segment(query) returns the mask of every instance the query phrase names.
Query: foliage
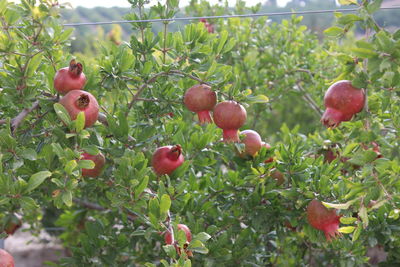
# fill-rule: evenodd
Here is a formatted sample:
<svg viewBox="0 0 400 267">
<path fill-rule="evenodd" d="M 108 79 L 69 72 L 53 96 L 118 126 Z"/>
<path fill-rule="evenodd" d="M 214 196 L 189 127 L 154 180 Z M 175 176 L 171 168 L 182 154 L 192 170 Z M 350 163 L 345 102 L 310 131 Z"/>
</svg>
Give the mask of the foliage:
<svg viewBox="0 0 400 267">
<path fill-rule="evenodd" d="M 388 253 L 386 265 L 400 264 L 399 243 L 399 133 L 400 127 L 399 88 L 400 32 L 391 33 L 380 27 L 372 16 L 382 1 L 363 1 L 357 14 L 336 14 L 336 25 L 325 30 L 327 39 L 322 42 L 301 23 L 302 17 L 293 16 L 277 23 L 264 18 L 209 21 L 215 26 L 215 33 L 209 33 L 201 22 L 189 24 L 178 31 L 171 31 L 167 22 L 162 25 L 162 31 L 154 33 L 151 22 L 131 23 L 134 32 L 129 43 L 120 44 L 105 42 L 97 43 L 100 53 L 96 58 L 79 54 L 88 80 L 85 89 L 97 98 L 102 112 L 93 128 L 83 129 L 84 119 L 81 115 L 73 122 L 59 103 L 52 81 L 57 69 L 66 66 L 74 56 L 68 52 L 72 30 L 61 26 L 58 3 L 51 0 L 25 0 L 19 5 L 0 0 L 0 19 L 2 26 L 0 37 L 0 111 L 0 213 L 9 216 L 16 214 L 35 231 L 52 224 L 65 228 L 60 237 L 72 255 L 60 262 L 60 266 L 262 266 L 302 266 L 309 265 L 358 266 L 368 261 L 367 248 L 380 246 Z M 243 129 L 256 129 L 273 148 L 262 149 L 254 159 L 245 160 L 235 155 L 235 145 L 220 142 L 222 131 L 214 125 L 199 126 L 193 114 L 182 106 L 182 97 L 186 89 L 200 82 L 210 84 L 220 100 L 234 99 L 247 107 L 248 119 Z M 355 86 L 367 90 L 368 104 L 362 113 L 335 129 L 324 129 L 319 121 L 323 106 L 323 95 L 329 85 L 340 79 L 350 79 Z M 327 243 L 322 232 L 314 229 L 308 224 L 305 211 L 309 202 L 316 198 L 340 212 L 342 237 Z M 182 145 L 185 162 L 170 176 L 157 177 L 149 167 L 152 154 L 157 147 L 174 144 Z M 178 13 L 178 0 L 172 0 L 145 10 L 146 0 L 130 0 L 132 7 L 129 19 L 172 18 Z M 83 150 L 96 155 L 100 150 L 108 160 L 103 174 L 97 178 L 82 178 L 81 169 L 93 167 L 92 162 L 79 160 Z M 177 230 L 177 223 L 187 224 L 194 236 L 187 249 L 195 255 L 178 254 L 173 246 L 164 244 L 163 233 L 173 228 L 180 247 L 185 243 L 185 233 Z M 222 12 L 227 6 L 210 6 L 204 2 L 192 1 L 194 12 Z M 365 37 L 355 41 L 346 39 L 356 26 L 365 29 Z M 330 149 L 347 160 L 324 161 L 323 153 Z M 285 182 L 279 186 L 271 175 L 275 168 L 284 174 Z M 239 0 L 234 13 L 246 12 L 243 2 Z M 372 141 L 380 145 L 382 158 L 373 150 Z M 273 156 L 274 162 L 265 163 L 265 159 Z"/>
</svg>

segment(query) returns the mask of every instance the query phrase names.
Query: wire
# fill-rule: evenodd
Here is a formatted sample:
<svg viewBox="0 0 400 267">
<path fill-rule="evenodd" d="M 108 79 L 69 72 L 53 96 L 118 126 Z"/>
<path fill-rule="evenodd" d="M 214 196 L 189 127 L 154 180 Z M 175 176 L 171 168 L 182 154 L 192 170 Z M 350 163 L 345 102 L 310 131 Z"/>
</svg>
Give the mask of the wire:
<svg viewBox="0 0 400 267">
<path fill-rule="evenodd" d="M 80 26 L 101 25 L 117 24 L 132 23 L 160 22 L 183 21 L 195 20 L 206 19 L 215 19 L 238 18 L 256 17 L 269 16 L 292 15 L 322 14 L 324 13 L 345 12 L 353 12 L 359 10 L 359 8 L 352 8 L 348 9 L 338 9 L 316 10 L 300 11 L 288 12 L 290 11 L 284 12 L 260 13 L 258 14 L 226 15 L 214 16 L 190 17 L 186 17 L 162 19 L 133 20 L 112 21 L 106 22 L 98 22 L 76 23 L 69 23 L 63 24 L 63 26 L 70 27 Z M 382 7 L 379 9 L 383 10 L 396 9 L 400 9 L 400 6 L 392 6 L 390 7 Z"/>
<path fill-rule="evenodd" d="M 213 16 L 191 17 L 182 17 L 162 19 L 131 20 L 112 21 L 100 22 L 95 22 L 73 23 L 67 23 L 61 25 L 68 27 L 86 26 L 118 24 L 131 23 L 161 22 L 182 21 L 198 20 L 203 19 L 215 19 L 238 18 L 258 17 L 267 16 L 275 16 L 296 15 L 319 14 L 339 12 L 351 12 L 358 11 L 360 8 L 350 8 L 348 9 L 337 9 L 315 10 L 297 11 L 275 12 L 268 13 L 250 14 L 227 15 Z M 380 10 L 400 9 L 400 6 L 392 6 L 390 7 L 381 7 Z M 24 28 L 24 26 L 11 26 L 7 28 Z"/>
</svg>

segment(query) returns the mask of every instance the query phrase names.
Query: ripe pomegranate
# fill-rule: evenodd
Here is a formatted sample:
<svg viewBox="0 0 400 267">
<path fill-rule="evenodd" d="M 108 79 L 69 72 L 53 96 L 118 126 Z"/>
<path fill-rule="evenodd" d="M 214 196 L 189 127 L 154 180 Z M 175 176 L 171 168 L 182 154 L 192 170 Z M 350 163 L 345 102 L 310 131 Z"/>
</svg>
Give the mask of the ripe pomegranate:
<svg viewBox="0 0 400 267">
<path fill-rule="evenodd" d="M 72 120 L 76 119 L 79 112 L 83 111 L 85 115 L 85 128 L 92 126 L 97 120 L 99 112 L 99 106 L 97 101 L 93 95 L 87 92 L 79 90 L 73 90 L 68 93 L 60 99 L 59 103 L 63 105 L 68 112 Z"/>
<path fill-rule="evenodd" d="M 190 229 L 184 224 L 178 224 L 177 227 L 178 227 L 178 231 L 181 230 L 185 231 L 187 242 L 190 243 L 192 239 L 192 235 Z M 165 243 L 171 245 L 175 244 L 174 236 L 172 235 L 170 231 L 167 231 L 164 237 Z"/>
<path fill-rule="evenodd" d="M 274 168 L 274 169 L 271 170 L 271 177 L 276 180 L 277 187 L 278 186 L 279 186 L 283 184 L 285 180 L 283 173 L 278 170 Z"/>
<path fill-rule="evenodd" d="M 22 222 L 18 217 L 13 214 L 11 215 L 6 217 L 5 225 L 4 230 L 8 235 L 12 235 L 22 226 Z"/>
<path fill-rule="evenodd" d="M 352 86 L 350 81 L 343 80 L 335 83 L 329 87 L 326 93 L 324 98 L 324 102 L 326 109 L 321 119 L 321 121 L 325 126 L 330 127 L 336 127 L 343 121 L 349 121 L 354 115 L 362 110 L 365 104 L 365 93 L 363 89 L 359 89 Z"/>
<path fill-rule="evenodd" d="M 261 148 L 262 146 L 262 141 L 260 136 L 256 131 L 252 130 L 247 130 L 240 132 L 241 135 L 245 135 L 245 137 L 241 141 L 245 146 L 245 151 L 239 154 L 242 158 L 248 155 L 251 156 L 255 156 Z"/>
<path fill-rule="evenodd" d="M 319 200 L 313 199 L 309 204 L 307 208 L 307 217 L 308 221 L 313 228 L 323 231 L 327 240 L 330 241 L 333 236 L 334 239 L 337 235 L 341 235 L 338 231 L 340 222 L 340 217 L 336 213 L 336 209 L 332 209 L 330 210 L 325 207 Z"/>
<path fill-rule="evenodd" d="M 84 86 L 86 82 L 86 78 L 84 73 L 82 71 L 83 68 L 81 63 L 76 63 L 74 58 L 70 63 L 69 67 L 61 68 L 63 69 L 58 70 L 54 78 L 54 87 L 60 94 L 64 95 L 73 90 L 81 90 Z"/>
<path fill-rule="evenodd" d="M 223 130 L 223 140 L 226 142 L 239 142 L 238 129 L 243 126 L 246 121 L 247 117 L 247 113 L 243 106 L 238 103 L 234 101 L 223 101 L 225 102 L 218 103 L 215 107 L 213 113 L 214 121 L 217 126 Z"/>
<path fill-rule="evenodd" d="M 152 166 L 156 174 L 159 175 L 167 174 L 169 175 L 184 162 L 184 158 L 182 154 L 182 150 L 180 145 L 176 145 L 174 146 L 164 146 L 157 149 L 154 153 L 152 159 Z"/>
<path fill-rule="evenodd" d="M 14 267 L 14 258 L 6 251 L 2 249 L 0 249 L 0 267 Z"/>
<path fill-rule="evenodd" d="M 217 100 L 216 92 L 212 91 L 210 86 L 204 84 L 200 84 L 192 87 L 187 90 L 184 96 L 184 104 L 189 110 L 198 114 L 200 124 L 211 123 L 212 121 L 210 114 L 210 110 L 212 110 L 216 104 Z"/>
<path fill-rule="evenodd" d="M 82 169 L 82 176 L 85 177 L 98 177 L 101 173 L 105 164 L 105 158 L 103 154 L 101 153 L 100 153 L 96 155 L 92 155 L 85 152 L 81 155 L 81 159 L 84 160 L 91 160 L 93 161 L 95 165 L 93 169 Z"/>
<path fill-rule="evenodd" d="M 201 20 L 200 18 L 200 22 L 202 22 L 209 33 L 214 33 L 214 28 L 213 24 L 210 24 L 206 19 L 202 18 Z"/>
<path fill-rule="evenodd" d="M 265 142 L 262 142 L 261 145 L 261 147 L 265 147 L 267 150 L 271 148 L 271 145 Z M 273 157 L 271 157 L 267 159 L 263 162 L 266 163 L 270 163 L 274 161 Z"/>
</svg>

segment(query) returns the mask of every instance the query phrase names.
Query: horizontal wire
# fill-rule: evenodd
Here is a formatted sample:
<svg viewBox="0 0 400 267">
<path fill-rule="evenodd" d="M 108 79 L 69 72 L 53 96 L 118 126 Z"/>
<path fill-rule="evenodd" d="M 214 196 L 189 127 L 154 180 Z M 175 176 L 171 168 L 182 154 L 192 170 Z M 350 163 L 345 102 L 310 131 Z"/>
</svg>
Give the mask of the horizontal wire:
<svg viewBox="0 0 400 267">
<path fill-rule="evenodd" d="M 64 26 L 79 26 L 102 25 L 112 24 L 135 23 L 158 22 L 185 21 L 191 20 L 210 19 L 215 19 L 238 18 L 256 17 L 269 16 L 292 15 L 322 14 L 324 13 L 345 12 L 353 12 L 359 10 L 359 8 L 351 8 L 349 9 L 333 9 L 319 10 L 297 11 L 275 12 L 269 13 L 249 14 L 227 15 L 213 16 L 191 17 L 187 17 L 160 19 L 133 20 L 112 21 L 106 22 L 98 22 L 76 23 L 68 23 L 62 25 Z M 393 6 L 389 7 L 381 7 L 380 10 L 396 9 L 400 9 L 400 6 Z"/>
<path fill-rule="evenodd" d="M 183 21 L 197 20 L 204 19 L 216 19 L 237 18 L 260 17 L 265 16 L 272 17 L 270 16 L 300 15 L 315 14 L 319 14 L 339 12 L 352 12 L 357 11 L 361 8 L 351 8 L 347 9 L 336 9 L 314 10 L 297 11 L 275 12 L 268 13 L 250 14 L 224 15 L 214 16 L 190 17 L 183 17 L 160 19 L 155 19 L 133 20 L 110 21 L 102 22 L 94 22 L 72 23 L 61 24 L 66 27 L 86 26 L 101 25 L 119 24 L 130 23 L 137 23 L 160 22 Z M 380 10 L 400 9 L 400 6 L 392 6 L 390 7 L 381 7 Z M 7 28 L 23 28 L 26 26 L 10 26 Z"/>
</svg>

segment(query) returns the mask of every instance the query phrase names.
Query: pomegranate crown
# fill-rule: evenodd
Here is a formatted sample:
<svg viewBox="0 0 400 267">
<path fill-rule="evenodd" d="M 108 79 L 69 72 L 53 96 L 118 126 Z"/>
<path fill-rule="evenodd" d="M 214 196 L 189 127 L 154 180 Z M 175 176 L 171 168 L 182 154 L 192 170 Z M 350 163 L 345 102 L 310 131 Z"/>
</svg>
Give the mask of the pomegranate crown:
<svg viewBox="0 0 400 267">
<path fill-rule="evenodd" d="M 76 104 L 79 109 L 84 109 L 89 105 L 90 101 L 90 99 L 88 95 L 86 94 L 81 94 L 77 100 L 76 99 Z"/>
<path fill-rule="evenodd" d="M 180 145 L 177 145 L 173 146 L 169 152 L 169 158 L 173 160 L 177 160 L 181 154 L 182 153 L 182 149 Z"/>
<path fill-rule="evenodd" d="M 76 76 L 78 76 L 82 73 L 83 69 L 83 67 L 81 63 L 75 61 L 77 60 L 73 59 L 70 61 L 69 68 L 69 72 Z"/>
</svg>

